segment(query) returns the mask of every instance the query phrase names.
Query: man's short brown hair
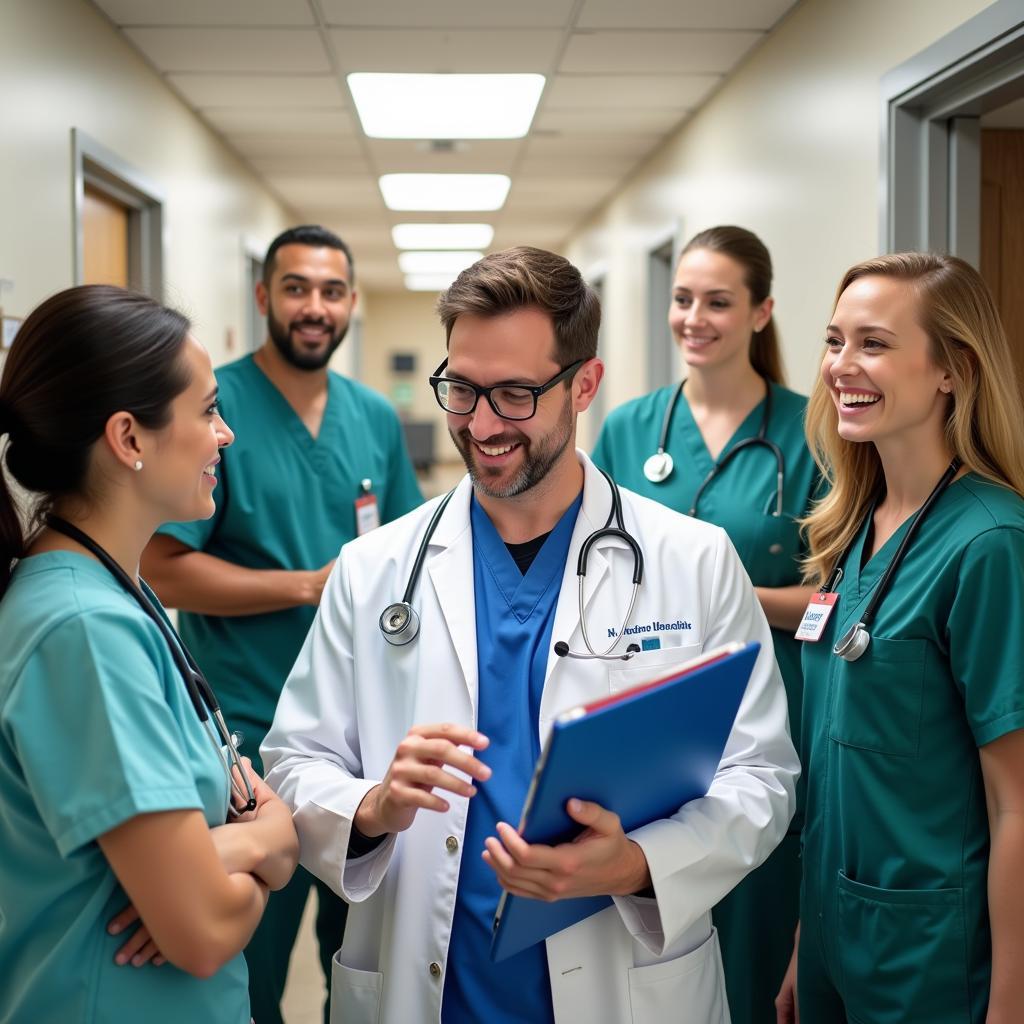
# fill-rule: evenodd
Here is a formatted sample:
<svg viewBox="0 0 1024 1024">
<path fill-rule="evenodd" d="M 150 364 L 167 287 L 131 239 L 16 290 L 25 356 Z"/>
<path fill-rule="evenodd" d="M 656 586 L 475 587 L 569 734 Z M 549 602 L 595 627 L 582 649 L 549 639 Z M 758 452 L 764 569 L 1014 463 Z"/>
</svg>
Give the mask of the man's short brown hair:
<svg viewBox="0 0 1024 1024">
<path fill-rule="evenodd" d="M 438 300 L 437 310 L 449 341 L 456 318 L 464 314 L 491 317 L 526 308 L 538 308 L 551 318 L 555 337 L 555 360 L 564 367 L 596 356 L 601 313 L 598 297 L 571 263 L 557 254 L 537 248 L 523 246 L 487 255 L 462 272 Z"/>
</svg>

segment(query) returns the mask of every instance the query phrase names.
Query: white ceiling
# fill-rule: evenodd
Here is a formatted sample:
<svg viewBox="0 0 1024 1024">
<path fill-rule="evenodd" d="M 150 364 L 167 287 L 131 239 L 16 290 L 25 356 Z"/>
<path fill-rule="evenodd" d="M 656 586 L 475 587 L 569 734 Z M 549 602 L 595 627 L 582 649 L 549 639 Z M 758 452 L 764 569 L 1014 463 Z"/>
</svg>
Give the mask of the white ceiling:
<svg viewBox="0 0 1024 1024">
<path fill-rule="evenodd" d="M 128 0 L 92 0 L 177 92 L 255 171 L 301 221 L 320 221 L 350 241 L 363 287 L 396 288 L 402 284 L 389 228 L 402 221 L 485 220 L 497 227 L 492 250 L 519 243 L 556 247 L 705 99 L 794 4 L 796 0 L 442 0 Z M 452 151 L 436 152 L 425 142 L 368 139 L 361 130 L 344 77 L 352 71 L 461 72 L 539 72 L 548 78 L 530 133 L 522 140 L 457 142 Z M 381 174 L 406 171 L 507 173 L 514 179 L 508 201 L 498 214 L 410 214 L 387 211 L 375 182 Z"/>
</svg>

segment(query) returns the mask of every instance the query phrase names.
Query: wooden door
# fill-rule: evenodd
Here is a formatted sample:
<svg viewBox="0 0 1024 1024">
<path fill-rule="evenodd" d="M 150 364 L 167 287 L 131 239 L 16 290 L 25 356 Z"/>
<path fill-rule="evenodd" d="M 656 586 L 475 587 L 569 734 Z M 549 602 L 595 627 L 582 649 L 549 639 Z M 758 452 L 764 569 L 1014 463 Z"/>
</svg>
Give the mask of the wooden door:
<svg viewBox="0 0 1024 1024">
<path fill-rule="evenodd" d="M 1021 283 L 1024 278 L 1024 129 L 984 129 L 981 133 L 981 171 L 982 187 L 981 220 L 981 273 L 992 290 L 1013 352 L 1019 382 L 1024 394 L 1024 288 Z"/>
<path fill-rule="evenodd" d="M 129 277 L 128 248 L 129 212 L 127 207 L 87 184 L 84 189 L 82 213 L 83 267 L 83 284 L 111 284 L 127 288 Z"/>
</svg>

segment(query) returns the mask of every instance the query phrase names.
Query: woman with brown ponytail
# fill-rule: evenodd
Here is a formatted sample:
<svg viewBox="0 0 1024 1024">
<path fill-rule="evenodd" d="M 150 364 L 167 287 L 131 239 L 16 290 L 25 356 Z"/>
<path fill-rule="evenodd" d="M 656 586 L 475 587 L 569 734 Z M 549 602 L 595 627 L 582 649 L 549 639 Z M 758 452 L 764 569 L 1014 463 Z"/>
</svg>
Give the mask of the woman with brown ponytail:
<svg viewBox="0 0 1024 1024">
<path fill-rule="evenodd" d="M 806 399 L 785 387 L 771 295 L 772 267 L 769 251 L 754 233 L 736 226 L 719 226 L 700 232 L 685 245 L 677 265 L 668 320 L 685 364 L 685 383 L 669 385 L 616 409 L 608 416 L 593 453 L 594 461 L 624 487 L 724 528 L 744 563 L 772 630 L 775 652 L 786 688 L 793 734 L 798 737 L 802 687 L 799 646 L 792 637 L 811 591 L 801 581 L 802 542 L 798 522 L 807 512 L 819 479 L 804 439 L 803 420 Z M 775 1024 L 774 998 L 787 964 L 787 951 L 798 914 L 799 853 L 803 787 L 798 788 L 798 810 L 787 835 L 774 854 L 716 906 L 712 915 L 720 940 L 733 1024 Z"/>
<path fill-rule="evenodd" d="M 62 291 L 38 307 L 24 322 L 9 353 L 0 383 L 0 845 L 0 1019 L 23 1021 L 228 1021 L 249 1024 L 244 947 L 261 916 L 269 889 L 282 887 L 294 870 L 298 846 L 288 811 L 268 788 L 227 750 L 200 673 L 178 643 L 155 597 L 138 576 L 140 552 L 161 522 L 211 516 L 219 449 L 233 438 L 218 412 L 211 362 L 183 316 L 145 297 L 102 285 Z M 228 822 L 231 791 L 245 795 L 252 809 Z"/>
</svg>

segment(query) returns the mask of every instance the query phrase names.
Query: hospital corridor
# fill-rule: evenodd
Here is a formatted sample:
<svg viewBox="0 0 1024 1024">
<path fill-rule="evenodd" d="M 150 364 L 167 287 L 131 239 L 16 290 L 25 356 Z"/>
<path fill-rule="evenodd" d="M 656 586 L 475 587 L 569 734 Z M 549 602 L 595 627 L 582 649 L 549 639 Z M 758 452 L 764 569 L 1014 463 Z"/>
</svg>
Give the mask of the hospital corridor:
<svg viewBox="0 0 1024 1024">
<path fill-rule="evenodd" d="M 231 1020 L 235 1024 L 1020 1024 L 1024 1019 L 1024 837 L 1017 812 L 1024 794 L 1024 264 L 1024 0 L 0 0 L 0 1024 Z"/>
</svg>

